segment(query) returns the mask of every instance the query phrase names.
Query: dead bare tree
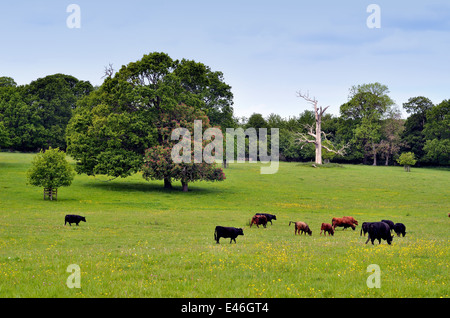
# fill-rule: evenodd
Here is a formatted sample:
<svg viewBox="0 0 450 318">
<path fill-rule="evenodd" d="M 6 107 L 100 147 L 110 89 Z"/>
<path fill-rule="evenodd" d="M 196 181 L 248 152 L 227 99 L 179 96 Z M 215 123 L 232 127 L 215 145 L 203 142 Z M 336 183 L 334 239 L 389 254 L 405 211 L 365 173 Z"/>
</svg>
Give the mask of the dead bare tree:
<svg viewBox="0 0 450 318">
<path fill-rule="evenodd" d="M 112 65 L 110 62 L 108 66 L 105 66 L 104 75 L 102 78 L 102 79 L 106 78 L 110 78 L 114 75 L 115 71 L 113 67 L 113 63 Z"/>
<path fill-rule="evenodd" d="M 313 105 L 314 109 L 315 119 L 315 128 L 311 125 L 306 125 L 307 133 L 298 133 L 298 137 L 300 137 L 296 140 L 304 145 L 309 143 L 314 144 L 315 148 L 315 163 L 321 166 L 322 162 L 322 148 L 339 155 L 345 155 L 345 150 L 348 146 L 348 144 L 344 146 L 338 150 L 333 147 L 329 147 L 328 145 L 332 145 L 330 141 L 327 138 L 327 134 L 323 132 L 321 128 L 322 122 L 322 118 L 325 112 L 330 106 L 324 108 L 318 106 L 318 102 L 316 98 L 310 98 L 309 93 L 303 94 L 299 91 L 297 93 L 297 97 L 301 98 Z M 326 141 L 325 143 L 322 141 Z"/>
</svg>

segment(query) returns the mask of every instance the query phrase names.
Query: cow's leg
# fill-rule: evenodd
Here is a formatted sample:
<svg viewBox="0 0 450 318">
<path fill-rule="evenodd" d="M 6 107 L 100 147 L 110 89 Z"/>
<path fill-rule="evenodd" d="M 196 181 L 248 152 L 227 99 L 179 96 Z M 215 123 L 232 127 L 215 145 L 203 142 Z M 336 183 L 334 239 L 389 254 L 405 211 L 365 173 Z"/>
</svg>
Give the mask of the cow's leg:
<svg viewBox="0 0 450 318">
<path fill-rule="evenodd" d="M 366 244 L 369 242 L 370 238 L 370 234 L 369 234 L 367 239 L 365 243 Z"/>
</svg>

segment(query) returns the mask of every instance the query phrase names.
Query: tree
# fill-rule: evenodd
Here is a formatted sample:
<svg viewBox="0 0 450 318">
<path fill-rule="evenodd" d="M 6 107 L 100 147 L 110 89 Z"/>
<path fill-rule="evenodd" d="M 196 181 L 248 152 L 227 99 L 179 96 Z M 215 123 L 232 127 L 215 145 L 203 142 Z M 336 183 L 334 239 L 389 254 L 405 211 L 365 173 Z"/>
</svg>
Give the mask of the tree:
<svg viewBox="0 0 450 318">
<path fill-rule="evenodd" d="M 17 85 L 13 78 L 9 77 L 0 77 L 0 87 L 16 87 Z"/>
<path fill-rule="evenodd" d="M 435 164 L 444 165 L 450 165 L 450 100 L 445 100 L 438 105 L 428 110 L 426 116 L 426 121 L 423 132 L 426 141 L 423 149 L 426 154 L 424 158 Z"/>
<path fill-rule="evenodd" d="M 184 153 L 185 149 L 183 147 L 183 157 L 190 159 L 179 163 L 174 162 L 173 157 L 174 148 L 177 142 L 171 139 L 172 132 L 178 128 L 185 128 L 190 133 L 194 132 L 194 124 L 195 120 L 200 120 L 203 127 L 195 127 L 195 129 L 201 129 L 202 137 L 207 128 L 211 128 L 208 117 L 200 110 L 182 104 L 176 106 L 171 112 L 167 112 L 162 115 L 158 124 L 158 128 L 162 137 L 162 143 L 146 150 L 143 168 L 143 177 L 148 180 L 164 180 L 166 188 L 172 188 L 172 180 L 181 180 L 183 191 L 188 192 L 188 183 L 202 180 L 207 181 L 222 181 L 226 178 L 222 169 L 216 167 L 215 163 L 208 163 L 203 160 L 199 163 L 194 162 L 195 156 L 196 142 L 199 142 L 189 136 L 188 144 L 190 149 L 188 153 Z M 202 155 L 206 147 L 209 143 L 202 138 L 200 147 Z"/>
<path fill-rule="evenodd" d="M 398 159 L 397 160 L 397 161 L 399 164 L 404 166 L 405 171 L 410 172 L 410 166 L 415 165 L 417 161 L 416 160 L 414 154 L 410 152 L 406 152 L 408 153 L 402 153 Z"/>
<path fill-rule="evenodd" d="M 74 178 L 75 173 L 72 167 L 66 159 L 65 157 L 65 153 L 57 148 L 55 149 L 49 148 L 48 150 L 40 152 L 34 157 L 30 168 L 27 173 L 28 183 L 34 186 L 40 187 L 44 187 L 44 194 L 48 190 L 50 194 L 50 200 L 53 200 L 53 191 L 60 187 L 65 187 L 70 186 Z"/>
<path fill-rule="evenodd" d="M 0 78 L 0 116 L 9 135 L 9 147 L 14 150 L 23 151 L 34 151 L 51 147 L 66 148 L 65 135 L 66 126 L 72 115 L 72 111 L 76 106 L 77 100 L 91 92 L 93 88 L 89 82 L 81 81 L 69 75 L 55 74 L 38 79 L 25 86 L 16 86 L 12 79 Z"/>
<path fill-rule="evenodd" d="M 39 121 L 43 129 L 43 133 L 40 137 L 41 141 L 40 147 L 45 149 L 50 147 L 64 149 L 66 148 L 65 132 L 67 124 L 72 116 L 72 110 L 76 108 L 77 100 L 89 94 L 93 91 L 93 87 L 89 82 L 81 81 L 70 75 L 56 74 L 37 79 L 24 87 L 25 101 L 40 120 Z"/>
<path fill-rule="evenodd" d="M 3 148 L 8 147 L 10 143 L 9 139 L 9 135 L 2 121 L 0 121 L 0 149 Z"/>
<path fill-rule="evenodd" d="M 403 143 L 401 139 L 401 135 L 404 130 L 404 120 L 401 119 L 401 114 L 399 108 L 394 108 L 389 112 L 389 116 L 382 123 L 381 131 L 382 139 L 377 147 L 382 156 L 384 157 L 386 167 L 389 163 L 389 159 L 398 153 Z"/>
<path fill-rule="evenodd" d="M 409 151 L 414 153 L 418 159 L 418 162 L 425 163 L 428 159 L 424 158 L 426 154 L 423 148 L 424 148 L 426 140 L 423 130 L 427 121 L 427 112 L 434 107 L 434 106 L 430 99 L 423 96 L 420 96 L 409 98 L 408 102 L 403 104 L 403 107 L 410 116 L 406 119 L 404 132 L 402 134 L 402 151 Z"/>
<path fill-rule="evenodd" d="M 441 139 L 443 140 L 436 139 L 431 140 L 427 140 L 424 147 L 424 151 L 426 152 L 426 159 L 436 164 L 443 165 L 450 165 L 450 139 Z"/>
<path fill-rule="evenodd" d="M 210 68 L 201 63 L 185 60 L 174 60 L 165 53 L 154 52 L 146 55 L 140 60 L 124 66 L 112 76 L 107 76 L 100 88 L 78 103 L 76 111 L 67 128 L 68 153 L 77 161 L 77 172 L 90 175 L 105 174 L 112 177 L 126 177 L 141 170 L 146 149 L 162 144 L 163 138 L 156 124 L 164 113 L 169 112 L 178 105 L 184 103 L 210 114 L 215 118 L 214 124 L 232 121 L 232 98 L 231 87 L 223 82 L 223 73 L 210 71 Z"/>
<path fill-rule="evenodd" d="M 325 112 L 329 107 L 322 108 L 322 106 L 318 107 L 318 101 L 314 98 L 309 97 L 309 94 L 303 94 L 298 91 L 297 96 L 303 99 L 313 105 L 314 109 L 315 121 L 315 129 L 311 124 L 306 128 L 308 129 L 307 133 L 298 133 L 298 142 L 305 144 L 309 143 L 314 145 L 315 149 L 315 163 L 321 165 L 322 163 L 322 148 L 323 148 L 330 152 L 340 155 L 344 155 L 345 146 L 338 150 L 333 147 L 327 138 L 327 136 L 322 130 L 322 118 Z M 323 137 L 326 142 L 321 142 Z"/>
<path fill-rule="evenodd" d="M 357 121 L 357 126 L 354 130 L 354 136 L 353 140 L 363 152 L 364 156 L 363 161 L 366 165 L 368 157 L 373 156 L 373 165 L 376 165 L 377 148 L 376 145 L 379 141 L 381 136 L 381 120 L 384 114 L 389 111 L 394 102 L 388 95 L 389 91 L 388 87 L 377 82 L 373 83 L 354 86 L 350 89 L 349 101 L 340 107 L 341 116 L 345 119 L 351 119 Z"/>
</svg>

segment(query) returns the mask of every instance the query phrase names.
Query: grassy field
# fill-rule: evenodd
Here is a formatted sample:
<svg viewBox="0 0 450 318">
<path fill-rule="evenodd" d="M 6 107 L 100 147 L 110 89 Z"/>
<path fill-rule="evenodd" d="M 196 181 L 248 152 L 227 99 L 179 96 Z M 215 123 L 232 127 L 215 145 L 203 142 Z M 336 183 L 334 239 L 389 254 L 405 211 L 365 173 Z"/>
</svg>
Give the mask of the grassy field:
<svg viewBox="0 0 450 318">
<path fill-rule="evenodd" d="M 317 169 L 296 163 L 281 163 L 277 175 L 260 175 L 259 164 L 235 164 L 226 170 L 227 181 L 219 183 L 193 183 L 188 194 L 181 192 L 181 184 L 171 191 L 162 189 L 162 182 L 147 182 L 139 175 L 106 183 L 106 178 L 77 175 L 71 187 L 58 189 L 58 202 L 43 201 L 42 189 L 26 185 L 26 172 L 34 155 L 0 153 L 0 297 L 449 297 L 449 247 L 450 170 L 413 168 L 408 174 L 401 167 L 380 167 L 348 165 Z M 395 238 L 391 247 L 385 242 L 364 245 L 366 238 L 360 236 L 360 225 L 355 231 L 338 229 L 333 237 L 319 236 L 321 223 L 350 214 L 360 222 L 387 219 L 404 223 L 407 228 L 406 237 Z M 245 235 L 237 237 L 237 245 L 221 238 L 221 245 L 214 242 L 215 225 L 243 227 Z M 251 216 L 257 212 L 275 213 L 278 219 L 265 229 L 248 226 Z M 70 274 L 66 270 L 70 264 L 79 264 L 81 271 L 81 288 L 69 289 L 65 283 Z M 378 264 L 381 270 L 381 288 L 367 288 L 366 281 L 370 274 L 366 271 L 369 264 Z M 306 221 L 313 231 L 312 236 L 295 236 L 293 225 L 289 226 L 289 221 Z M 81 214 L 88 220 L 78 226 L 64 226 L 65 214 Z"/>
</svg>

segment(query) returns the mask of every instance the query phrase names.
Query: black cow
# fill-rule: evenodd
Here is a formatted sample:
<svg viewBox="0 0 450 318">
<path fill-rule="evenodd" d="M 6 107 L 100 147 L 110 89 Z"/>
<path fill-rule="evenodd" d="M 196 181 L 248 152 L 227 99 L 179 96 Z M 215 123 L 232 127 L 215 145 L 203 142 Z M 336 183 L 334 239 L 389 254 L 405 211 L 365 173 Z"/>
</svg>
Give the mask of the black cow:
<svg viewBox="0 0 450 318">
<path fill-rule="evenodd" d="M 393 238 L 391 234 L 390 229 L 388 224 L 384 222 L 374 222 L 369 225 L 368 236 L 368 238 L 366 242 L 365 241 L 366 245 L 370 239 L 372 243 L 373 246 L 375 238 L 376 239 L 378 239 L 380 245 L 382 239 L 387 241 L 388 244 L 391 245 Z"/>
<path fill-rule="evenodd" d="M 402 234 L 404 238 L 406 234 L 406 228 L 404 224 L 400 223 L 396 223 L 393 228 L 395 233 L 396 233 L 399 238 L 400 236 L 400 234 Z"/>
<path fill-rule="evenodd" d="M 230 238 L 230 245 L 234 239 L 235 243 L 236 243 L 236 237 L 239 235 L 244 235 L 243 230 L 242 228 L 216 226 L 214 236 L 214 238 L 217 242 L 218 245 L 221 237 L 226 238 Z"/>
<path fill-rule="evenodd" d="M 86 222 L 86 218 L 78 215 L 66 215 L 65 218 L 65 222 L 64 226 L 66 226 L 67 223 L 69 223 L 70 227 L 72 223 L 76 223 L 77 226 L 79 226 L 79 224 L 81 221 Z"/>
<path fill-rule="evenodd" d="M 254 215 L 262 215 L 266 216 L 267 220 L 267 222 L 270 222 L 272 226 L 272 220 L 277 220 L 276 217 L 276 215 L 269 214 L 265 213 L 257 213 Z"/>
<path fill-rule="evenodd" d="M 390 230 L 392 231 L 394 228 L 394 222 L 390 220 L 381 220 L 381 222 L 383 222 L 389 225 Z"/>
<path fill-rule="evenodd" d="M 364 237 L 367 232 L 368 232 L 370 224 L 374 223 L 372 222 L 363 222 L 362 227 L 360 233 L 360 235 L 361 237 L 364 232 Z"/>
</svg>

